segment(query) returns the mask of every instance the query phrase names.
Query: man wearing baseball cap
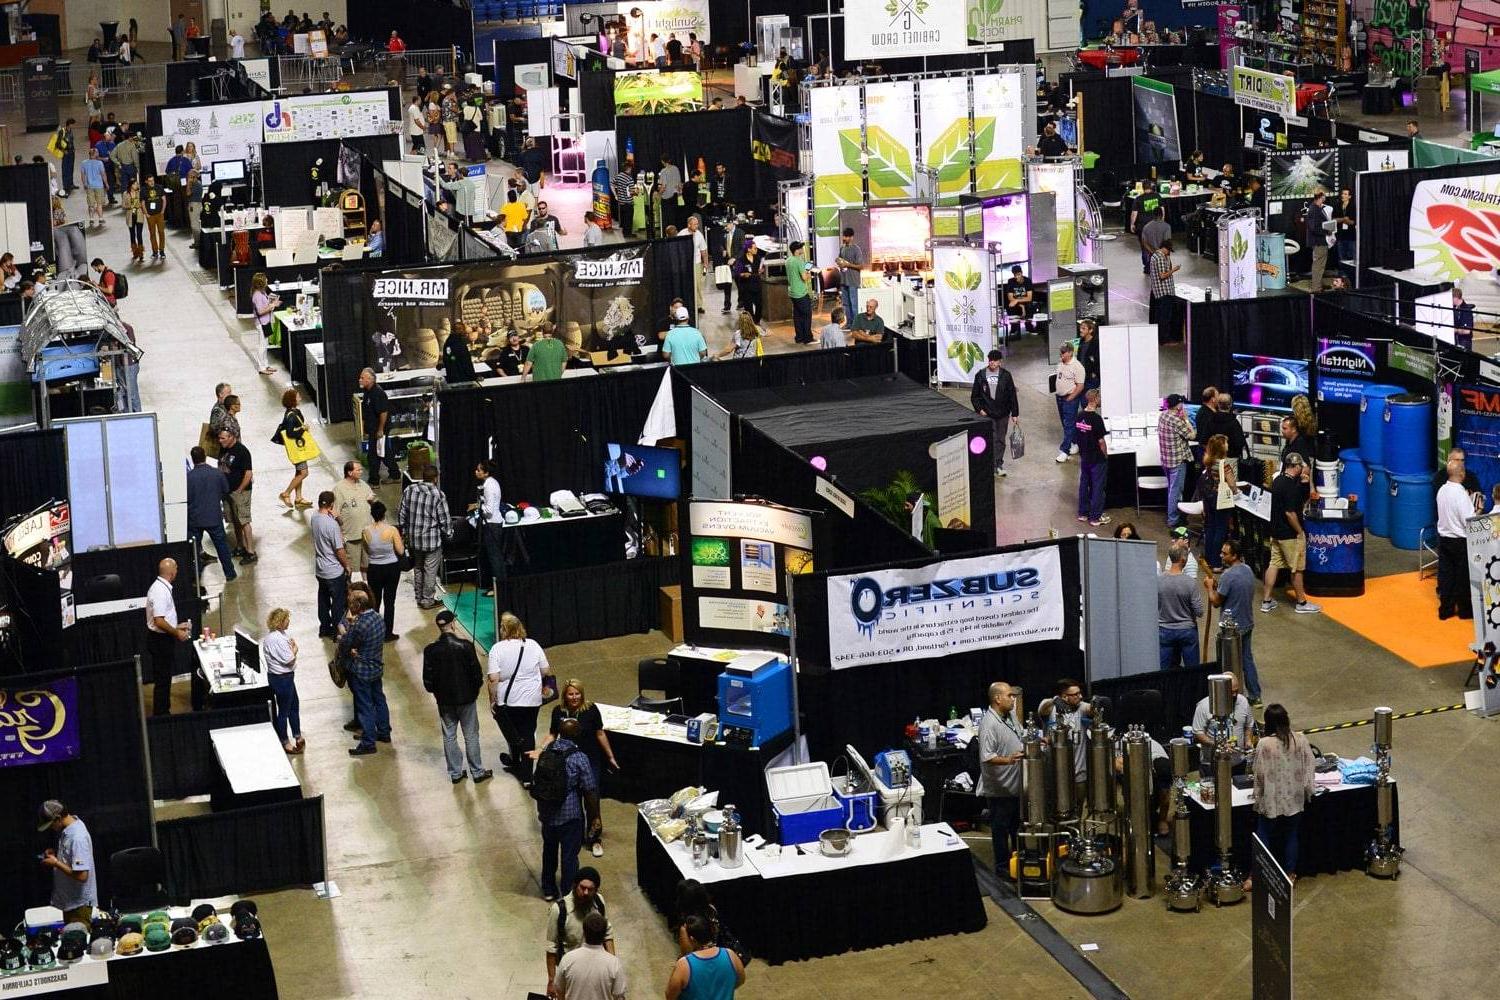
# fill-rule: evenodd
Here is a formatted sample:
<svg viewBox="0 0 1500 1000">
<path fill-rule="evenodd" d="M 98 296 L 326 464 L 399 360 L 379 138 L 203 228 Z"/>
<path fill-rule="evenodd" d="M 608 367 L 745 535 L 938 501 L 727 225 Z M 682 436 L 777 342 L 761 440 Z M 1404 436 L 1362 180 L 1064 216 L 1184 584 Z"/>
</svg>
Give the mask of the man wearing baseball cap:
<svg viewBox="0 0 1500 1000">
<path fill-rule="evenodd" d="M 1167 397 L 1165 406 L 1159 418 L 1157 427 L 1161 466 L 1168 480 L 1166 520 L 1169 528 L 1177 528 L 1183 516 L 1179 508 L 1192 447 L 1197 431 L 1185 414 L 1185 397 L 1175 392 Z"/>
<path fill-rule="evenodd" d="M 685 306 L 677 306 L 672 313 L 673 324 L 663 340 L 662 352 L 674 367 L 706 361 L 709 354 L 706 342 L 701 332 L 689 324 L 689 315 Z"/>
<path fill-rule="evenodd" d="M 457 743 L 456 730 L 462 726 L 469 775 L 477 785 L 492 778 L 492 771 L 483 767 L 476 700 L 483 683 L 483 672 L 473 643 L 457 635 L 457 619 L 452 610 L 443 610 L 435 618 L 440 631 L 438 638 L 425 647 L 423 655 L 423 686 L 436 700 L 443 738 L 444 752 L 449 775 L 453 784 L 461 783 L 466 775 Z"/>
<path fill-rule="evenodd" d="M 99 900 L 91 835 L 82 821 L 71 813 L 63 803 L 57 800 L 48 800 L 41 805 L 38 815 L 38 832 L 54 832 L 58 838 L 56 849 L 49 848 L 44 851 L 41 864 L 52 869 L 53 882 L 51 905 L 62 911 L 65 923 L 76 922 L 89 923 Z"/>
<path fill-rule="evenodd" d="M 547 996 L 552 997 L 558 996 L 556 979 L 558 967 L 565 957 L 585 944 L 584 922 L 592 913 L 606 918 L 605 902 L 599 892 L 602 880 L 598 870 L 591 866 L 583 866 L 576 871 L 571 891 L 564 894 L 549 910 L 545 929 L 546 961 L 548 977 Z M 604 951 L 611 955 L 616 953 L 611 925 L 606 920 L 601 942 Z"/>
</svg>

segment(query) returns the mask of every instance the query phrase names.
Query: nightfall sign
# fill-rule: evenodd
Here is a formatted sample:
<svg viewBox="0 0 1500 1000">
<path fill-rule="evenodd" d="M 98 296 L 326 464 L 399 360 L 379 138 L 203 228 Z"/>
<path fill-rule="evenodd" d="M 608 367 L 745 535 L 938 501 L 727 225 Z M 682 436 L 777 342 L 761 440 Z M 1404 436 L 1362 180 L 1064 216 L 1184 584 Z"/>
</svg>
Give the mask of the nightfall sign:
<svg viewBox="0 0 1500 1000">
<path fill-rule="evenodd" d="M 965 4 L 954 0 L 844 0 L 845 60 L 859 60 L 945 54 L 964 51 L 968 46 Z"/>
</svg>

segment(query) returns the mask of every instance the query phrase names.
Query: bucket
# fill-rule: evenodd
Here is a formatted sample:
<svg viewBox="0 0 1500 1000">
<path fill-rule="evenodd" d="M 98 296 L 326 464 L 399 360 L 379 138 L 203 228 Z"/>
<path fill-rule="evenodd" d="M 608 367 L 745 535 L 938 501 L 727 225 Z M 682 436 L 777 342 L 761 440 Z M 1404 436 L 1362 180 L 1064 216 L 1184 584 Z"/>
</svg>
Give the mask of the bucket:
<svg viewBox="0 0 1500 1000">
<path fill-rule="evenodd" d="M 1340 495 L 1341 462 L 1317 460 L 1315 464 L 1315 490 L 1320 497 L 1335 497 Z"/>
<path fill-rule="evenodd" d="M 1390 540 L 1393 547 L 1409 550 L 1418 550 L 1422 531 L 1436 524 L 1435 488 L 1430 474 L 1390 475 Z"/>
<path fill-rule="evenodd" d="M 1369 534 L 1387 538 L 1390 534 L 1390 511 L 1391 507 L 1390 482 L 1387 472 L 1382 466 L 1371 464 L 1366 466 L 1366 485 L 1362 502 L 1364 506 L 1365 523 Z"/>
<path fill-rule="evenodd" d="M 1386 398 L 1382 448 L 1383 464 L 1391 476 L 1430 474 L 1435 464 L 1435 444 L 1434 407 L 1430 396 L 1404 393 Z"/>
<path fill-rule="evenodd" d="M 1367 465 L 1383 465 L 1384 415 L 1384 402 L 1386 398 L 1405 392 L 1401 387 L 1390 385 L 1372 385 L 1365 388 L 1360 404 L 1359 423 L 1360 452 Z"/>
<path fill-rule="evenodd" d="M 1367 467 L 1358 448 L 1340 450 L 1339 457 L 1342 465 L 1341 486 L 1343 495 L 1355 495 L 1358 499 L 1358 505 L 1362 510 L 1365 505 L 1365 490 L 1367 475 Z"/>
</svg>

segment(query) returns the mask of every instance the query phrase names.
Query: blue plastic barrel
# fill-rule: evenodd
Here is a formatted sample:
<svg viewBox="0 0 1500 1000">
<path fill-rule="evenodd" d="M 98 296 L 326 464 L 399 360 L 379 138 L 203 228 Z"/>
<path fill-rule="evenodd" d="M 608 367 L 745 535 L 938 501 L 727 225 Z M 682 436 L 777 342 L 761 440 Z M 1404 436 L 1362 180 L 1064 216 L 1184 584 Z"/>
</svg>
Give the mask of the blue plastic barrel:
<svg viewBox="0 0 1500 1000">
<path fill-rule="evenodd" d="M 1385 469 L 1381 465 L 1370 464 L 1366 466 L 1366 487 L 1361 499 L 1364 509 L 1366 527 L 1369 533 L 1381 537 L 1389 537 L 1391 514 L 1390 480 Z"/>
<path fill-rule="evenodd" d="M 1383 452 L 1385 404 L 1386 398 L 1404 393 L 1404 388 L 1392 385 L 1371 385 L 1365 389 L 1360 404 L 1359 429 L 1359 444 L 1361 453 L 1367 465 L 1385 465 Z"/>
<path fill-rule="evenodd" d="M 1436 457 L 1435 419 L 1432 398 L 1425 395 L 1403 393 L 1386 398 L 1382 448 L 1383 464 L 1390 476 L 1430 474 L 1435 467 Z"/>
<path fill-rule="evenodd" d="M 1339 451 L 1339 458 L 1343 465 L 1340 477 L 1340 494 L 1346 496 L 1354 493 L 1358 498 L 1358 506 L 1361 510 L 1366 507 L 1367 466 L 1362 457 L 1359 449 L 1353 448 Z"/>
<path fill-rule="evenodd" d="M 1390 540 L 1393 547 L 1410 550 L 1418 550 L 1422 531 L 1436 524 L 1435 488 L 1431 474 L 1390 475 Z"/>
</svg>

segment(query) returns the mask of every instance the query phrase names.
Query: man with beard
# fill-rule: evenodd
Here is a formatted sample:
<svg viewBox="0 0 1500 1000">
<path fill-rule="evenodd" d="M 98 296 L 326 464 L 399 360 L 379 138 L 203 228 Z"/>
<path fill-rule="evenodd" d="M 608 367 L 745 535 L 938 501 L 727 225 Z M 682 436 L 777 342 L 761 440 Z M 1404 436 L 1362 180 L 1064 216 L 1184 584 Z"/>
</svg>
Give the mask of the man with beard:
<svg viewBox="0 0 1500 1000">
<path fill-rule="evenodd" d="M 605 902 L 599 892 L 602 880 L 597 870 L 590 865 L 578 869 L 572 890 L 556 901 L 554 908 L 549 908 L 545 933 L 547 975 L 547 996 L 555 996 L 555 977 L 558 964 L 565 955 L 581 947 L 584 943 L 583 920 L 594 912 L 606 916 Z M 606 924 L 603 946 L 611 955 L 616 953 L 611 925 Z"/>
</svg>

